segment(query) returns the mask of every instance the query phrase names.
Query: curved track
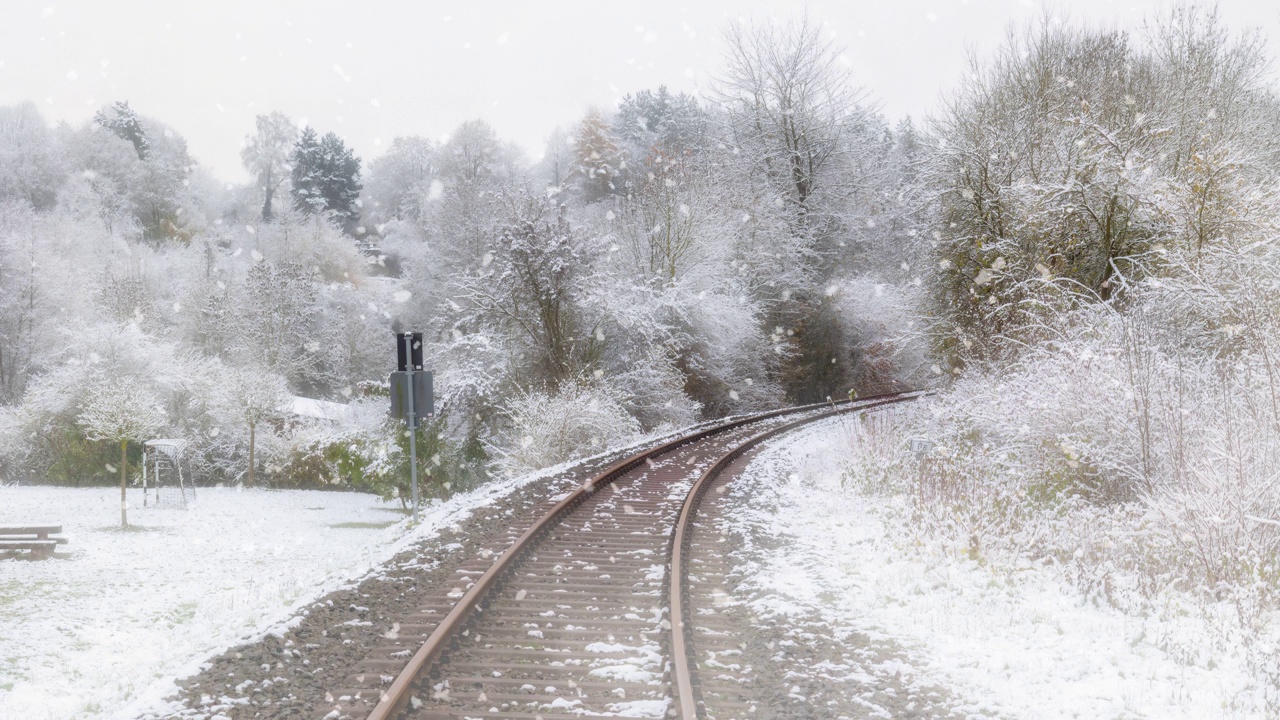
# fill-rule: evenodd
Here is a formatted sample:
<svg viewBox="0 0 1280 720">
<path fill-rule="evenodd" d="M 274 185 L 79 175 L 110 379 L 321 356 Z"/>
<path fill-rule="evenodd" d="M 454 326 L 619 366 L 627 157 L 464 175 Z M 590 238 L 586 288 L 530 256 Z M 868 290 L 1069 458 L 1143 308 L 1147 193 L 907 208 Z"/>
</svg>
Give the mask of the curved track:
<svg viewBox="0 0 1280 720">
<path fill-rule="evenodd" d="M 746 465 L 747 456 L 767 440 L 808 423 L 850 411 L 862 411 L 916 397 L 913 393 L 873 398 L 838 409 L 810 415 L 764 431 L 739 444 L 723 455 L 696 480 L 686 496 L 672 536 L 667 589 L 670 612 L 671 693 L 675 704 L 675 716 L 688 720 L 705 717 L 729 718 L 754 712 L 751 693 L 743 690 L 751 681 L 737 663 L 716 661 L 716 655 L 732 658 L 738 651 L 734 627 L 718 622 L 716 606 L 728 571 L 727 554 L 721 545 L 726 538 L 704 530 L 697 521 L 704 499 L 713 487 L 723 491 L 728 480 Z M 715 666 L 704 680 L 694 649 L 701 649 L 708 654 L 705 664 Z M 708 706 L 720 712 L 708 712 Z"/>
<path fill-rule="evenodd" d="M 767 439 L 814 420 L 918 397 L 920 393 L 895 393 L 857 401 L 799 407 L 749 416 L 711 426 L 618 461 L 555 503 L 508 547 L 469 566 L 450 598 L 397 626 L 405 637 L 394 640 L 379 668 L 402 668 L 395 677 L 374 672 L 359 678 L 365 689 L 340 691 L 343 700 L 358 699 L 339 707 L 331 717 L 406 718 L 548 718 L 559 715 L 705 716 L 697 664 L 692 662 L 692 644 L 701 640 L 689 619 L 695 598 L 688 566 L 699 501 L 730 464 Z M 748 704 L 713 688 L 717 706 L 731 709 Z M 378 702 L 370 711 L 358 704 L 361 696 Z M 414 652 L 404 644 L 415 636 L 424 638 Z"/>
</svg>

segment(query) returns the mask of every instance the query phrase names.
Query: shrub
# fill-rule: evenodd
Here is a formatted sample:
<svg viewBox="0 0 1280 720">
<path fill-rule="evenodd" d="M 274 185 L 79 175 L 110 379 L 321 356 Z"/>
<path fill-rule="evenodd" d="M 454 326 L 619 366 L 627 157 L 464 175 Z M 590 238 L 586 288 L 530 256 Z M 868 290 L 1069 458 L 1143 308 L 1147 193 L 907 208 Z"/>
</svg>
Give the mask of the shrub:
<svg viewBox="0 0 1280 720">
<path fill-rule="evenodd" d="M 537 391 L 518 394 L 501 409 L 508 425 L 501 444 L 494 449 L 498 468 L 509 475 L 521 474 L 600 452 L 612 446 L 633 440 L 642 432 L 639 423 L 622 408 L 623 396 L 607 385 L 565 384 L 555 395 Z"/>
</svg>

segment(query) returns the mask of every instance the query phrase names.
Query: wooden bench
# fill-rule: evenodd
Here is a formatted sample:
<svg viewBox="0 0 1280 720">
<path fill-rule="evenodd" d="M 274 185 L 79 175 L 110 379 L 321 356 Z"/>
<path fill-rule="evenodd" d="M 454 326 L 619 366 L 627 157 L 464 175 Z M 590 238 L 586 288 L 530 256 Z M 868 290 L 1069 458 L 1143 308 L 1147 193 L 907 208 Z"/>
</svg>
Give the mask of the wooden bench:
<svg viewBox="0 0 1280 720">
<path fill-rule="evenodd" d="M 63 531 L 60 525 L 31 525 L 29 526 L 0 526 L 0 551 L 13 550 L 28 550 L 33 558 L 44 559 L 52 556 L 57 545 L 67 543 L 67 538 L 54 535 Z"/>
</svg>

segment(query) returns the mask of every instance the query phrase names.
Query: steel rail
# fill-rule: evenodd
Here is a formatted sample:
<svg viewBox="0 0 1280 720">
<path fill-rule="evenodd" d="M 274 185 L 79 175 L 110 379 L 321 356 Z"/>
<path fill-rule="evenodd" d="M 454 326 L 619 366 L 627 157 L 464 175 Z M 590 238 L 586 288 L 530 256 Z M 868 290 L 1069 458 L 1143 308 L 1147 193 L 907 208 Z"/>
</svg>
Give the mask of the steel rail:
<svg viewBox="0 0 1280 720">
<path fill-rule="evenodd" d="M 689 490 L 677 520 L 671 542 L 671 563 L 667 578 L 667 586 L 670 630 L 668 643 L 672 664 L 670 675 L 676 702 L 677 717 L 683 720 L 697 720 L 706 714 L 695 687 L 692 639 L 692 622 L 689 614 L 686 561 L 691 541 L 691 527 L 701 501 L 715 480 L 727 466 L 746 452 L 767 440 L 806 424 L 845 413 L 859 412 L 920 397 L 929 391 L 910 391 L 896 394 L 874 396 L 848 403 L 843 407 L 797 420 L 765 431 L 745 440 L 726 453 L 703 473 Z"/>
<path fill-rule="evenodd" d="M 860 405 L 884 398 L 898 397 L 904 393 L 888 393 L 854 401 L 846 400 L 817 403 L 742 416 L 676 438 L 660 445 L 619 460 L 575 490 L 559 502 L 505 550 L 462 596 L 436 627 L 384 692 L 366 720 L 390 720 L 408 703 L 416 680 L 430 670 L 441 658 L 476 613 L 482 611 L 484 601 L 501 583 L 507 574 L 538 540 L 597 490 L 651 458 L 670 452 L 683 446 L 741 426 L 785 415 L 806 412 L 830 406 Z"/>
</svg>

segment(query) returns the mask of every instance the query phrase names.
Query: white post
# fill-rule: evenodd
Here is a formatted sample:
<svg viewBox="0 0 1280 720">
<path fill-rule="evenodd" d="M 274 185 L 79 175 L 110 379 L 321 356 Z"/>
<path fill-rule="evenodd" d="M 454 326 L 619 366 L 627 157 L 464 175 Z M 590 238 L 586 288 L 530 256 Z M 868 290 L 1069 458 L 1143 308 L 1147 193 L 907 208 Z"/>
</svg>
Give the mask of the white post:
<svg viewBox="0 0 1280 720">
<path fill-rule="evenodd" d="M 144 507 L 147 507 L 147 454 L 148 448 L 144 443 L 142 463 L 142 486 L 144 502 Z"/>
<path fill-rule="evenodd" d="M 184 509 L 187 509 L 187 501 L 185 483 L 182 473 L 181 462 L 181 457 L 175 456 L 173 461 L 177 471 L 179 485 Z M 175 451 L 176 454 L 179 451 Z"/>
<path fill-rule="evenodd" d="M 416 371 L 411 368 L 407 374 L 408 404 L 408 413 L 407 424 L 410 436 L 411 472 L 411 481 L 413 508 L 413 519 L 416 525 L 418 521 L 419 505 L 419 495 L 417 479 L 416 446 L 416 437 L 417 421 L 414 400 L 414 376 Z"/>
</svg>

